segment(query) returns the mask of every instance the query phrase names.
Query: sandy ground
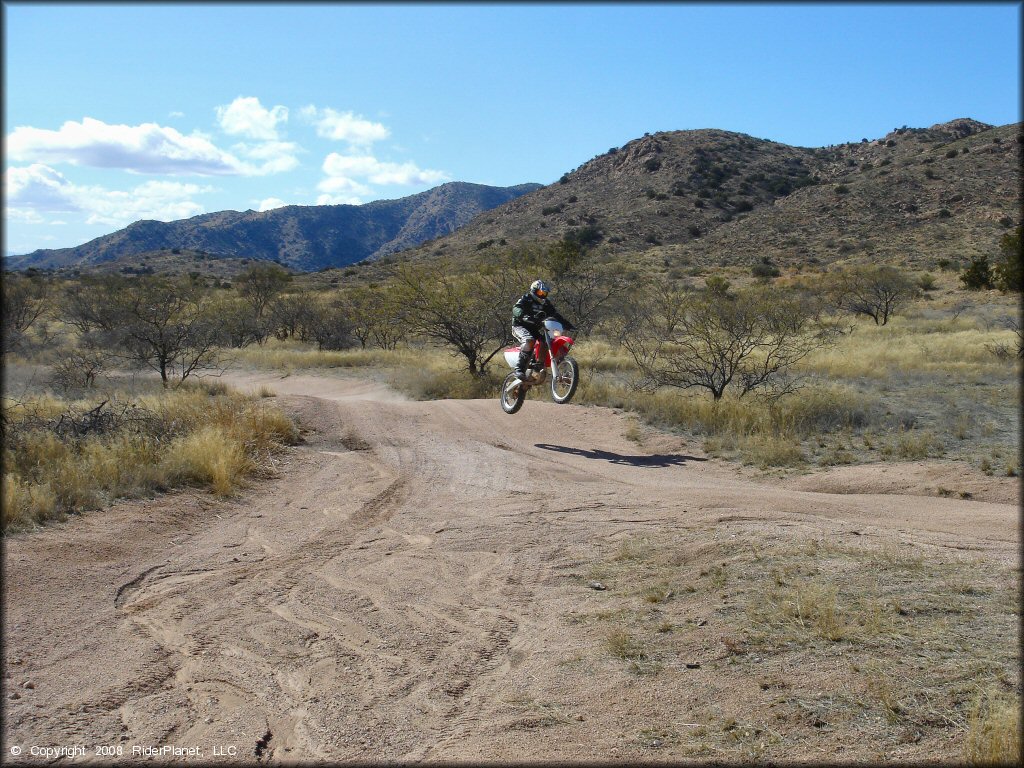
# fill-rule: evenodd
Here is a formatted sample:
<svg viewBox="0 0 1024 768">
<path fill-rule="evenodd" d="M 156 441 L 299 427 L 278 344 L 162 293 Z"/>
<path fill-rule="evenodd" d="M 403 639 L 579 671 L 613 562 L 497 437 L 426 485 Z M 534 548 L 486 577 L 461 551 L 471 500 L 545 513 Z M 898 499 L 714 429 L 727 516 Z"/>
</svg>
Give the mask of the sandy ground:
<svg viewBox="0 0 1024 768">
<path fill-rule="evenodd" d="M 268 384 L 311 431 L 271 478 L 226 501 L 193 490 L 121 504 L 5 541 L 4 620 L 4 745 L 23 748 L 83 745 L 95 761 L 95 745 L 119 746 L 127 759 L 135 747 L 199 748 L 205 761 L 231 758 L 246 761 L 638 760 L 620 738 L 629 724 L 669 710 L 680 722 L 699 717 L 700 691 L 669 691 L 572 665 L 586 639 L 565 616 L 597 597 L 581 580 L 581 565 L 597 549 L 649 530 L 675 531 L 697 540 L 726 536 L 731 531 L 799 531 L 824 537 L 892 535 L 927 548 L 970 551 L 1005 566 L 1018 562 L 1017 484 L 965 474 L 953 465 L 844 469 L 775 482 L 715 461 L 674 437 L 650 434 L 640 443 L 626 439 L 627 421 L 612 410 L 529 400 L 517 416 L 504 415 L 496 400 L 413 402 L 367 380 L 269 375 L 234 376 L 242 389 Z"/>
</svg>

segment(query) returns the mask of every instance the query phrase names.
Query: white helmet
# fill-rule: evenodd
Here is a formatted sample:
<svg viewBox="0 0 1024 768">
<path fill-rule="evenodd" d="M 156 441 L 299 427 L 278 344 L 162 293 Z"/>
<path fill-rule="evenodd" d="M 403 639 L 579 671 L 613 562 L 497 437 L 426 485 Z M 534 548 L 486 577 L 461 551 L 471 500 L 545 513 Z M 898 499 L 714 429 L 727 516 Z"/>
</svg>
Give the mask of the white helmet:
<svg viewBox="0 0 1024 768">
<path fill-rule="evenodd" d="M 539 301 L 543 301 L 550 291 L 550 286 L 542 280 L 535 280 L 530 287 L 530 292 L 533 297 Z"/>
</svg>

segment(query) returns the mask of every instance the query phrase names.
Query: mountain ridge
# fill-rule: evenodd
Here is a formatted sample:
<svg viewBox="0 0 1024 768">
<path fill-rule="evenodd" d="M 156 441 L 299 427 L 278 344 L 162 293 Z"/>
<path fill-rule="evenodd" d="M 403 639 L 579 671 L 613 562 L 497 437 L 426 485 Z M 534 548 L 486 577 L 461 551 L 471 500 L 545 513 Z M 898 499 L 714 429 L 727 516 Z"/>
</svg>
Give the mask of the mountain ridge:
<svg viewBox="0 0 1024 768">
<path fill-rule="evenodd" d="M 450 182 L 417 194 L 391 200 L 379 200 L 360 205 L 307 206 L 291 205 L 260 212 L 223 210 L 168 222 L 144 219 L 78 246 L 60 249 L 43 249 L 6 259 L 8 268 L 52 268 L 99 265 L 148 252 L 175 249 L 188 249 L 225 257 L 238 257 L 277 261 L 300 272 L 345 266 L 370 257 L 385 255 L 452 232 L 483 211 L 541 187 L 538 183 L 499 187 L 461 182 Z"/>
</svg>

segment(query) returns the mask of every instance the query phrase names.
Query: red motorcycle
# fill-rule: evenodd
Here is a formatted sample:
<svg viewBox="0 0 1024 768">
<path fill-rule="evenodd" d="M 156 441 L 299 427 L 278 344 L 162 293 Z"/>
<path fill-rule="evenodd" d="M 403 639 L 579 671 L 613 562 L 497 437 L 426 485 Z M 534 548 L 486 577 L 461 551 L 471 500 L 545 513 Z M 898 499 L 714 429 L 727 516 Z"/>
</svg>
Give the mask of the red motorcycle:
<svg viewBox="0 0 1024 768">
<path fill-rule="evenodd" d="M 543 321 L 544 329 L 544 338 L 534 344 L 534 354 L 524 379 L 517 377 L 513 371 L 505 378 L 500 395 L 501 406 L 506 413 L 513 414 L 520 409 L 530 388 L 545 383 L 550 372 L 552 400 L 558 404 L 566 403 L 573 397 L 579 382 L 579 370 L 577 362 L 568 353 L 575 341 L 565 334 L 562 324 L 552 319 Z M 504 349 L 504 358 L 511 368 L 517 367 L 520 347 L 512 347 Z"/>
</svg>

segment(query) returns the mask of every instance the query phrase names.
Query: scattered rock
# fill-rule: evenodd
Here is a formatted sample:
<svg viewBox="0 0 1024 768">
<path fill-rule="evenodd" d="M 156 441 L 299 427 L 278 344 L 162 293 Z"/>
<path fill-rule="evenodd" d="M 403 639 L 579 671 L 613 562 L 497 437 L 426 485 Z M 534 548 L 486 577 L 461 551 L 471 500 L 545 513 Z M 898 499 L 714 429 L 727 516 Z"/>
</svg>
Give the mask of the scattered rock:
<svg viewBox="0 0 1024 768">
<path fill-rule="evenodd" d="M 28 689 L 33 689 L 35 688 L 35 684 L 31 681 L 25 681 L 22 686 L 23 688 Z"/>
<path fill-rule="evenodd" d="M 608 588 L 604 584 L 598 581 L 591 581 L 587 583 L 588 588 L 598 591 L 604 591 Z"/>
</svg>

